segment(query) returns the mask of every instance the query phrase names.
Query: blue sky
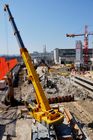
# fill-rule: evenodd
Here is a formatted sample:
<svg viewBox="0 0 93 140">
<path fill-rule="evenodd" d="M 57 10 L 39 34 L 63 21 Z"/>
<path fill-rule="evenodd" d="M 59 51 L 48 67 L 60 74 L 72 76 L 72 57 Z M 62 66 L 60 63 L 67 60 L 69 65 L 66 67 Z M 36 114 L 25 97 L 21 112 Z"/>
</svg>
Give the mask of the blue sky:
<svg viewBox="0 0 93 140">
<path fill-rule="evenodd" d="M 0 2 L 0 45 L 1 49 L 0 50 L 0 54 L 19 54 L 19 48 L 15 37 L 14 37 L 11 25 L 8 20 L 8 14 L 3 11 L 3 7 L 5 3 L 9 4 L 11 12 L 12 12 L 14 18 L 19 31 L 20 31 L 21 36 L 26 47 L 29 51 L 30 52 L 37 51 L 42 52 L 43 50 L 43 46 L 46 44 L 47 51 L 51 51 L 55 48 L 75 48 L 75 41 L 78 40 L 82 40 L 83 43 L 84 37 L 66 38 L 65 35 L 67 33 L 83 33 L 84 31 L 84 26 L 88 24 L 88 30 L 92 32 L 93 30 L 93 0 L 3 0 L 1 1 Z M 93 47 L 93 36 L 89 36 L 89 47 Z"/>
</svg>

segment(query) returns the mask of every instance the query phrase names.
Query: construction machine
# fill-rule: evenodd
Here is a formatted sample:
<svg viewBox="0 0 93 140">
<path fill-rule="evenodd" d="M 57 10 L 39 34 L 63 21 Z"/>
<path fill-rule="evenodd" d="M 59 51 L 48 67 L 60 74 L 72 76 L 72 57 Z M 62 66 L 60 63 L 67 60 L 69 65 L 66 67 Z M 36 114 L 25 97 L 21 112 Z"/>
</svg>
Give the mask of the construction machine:
<svg viewBox="0 0 93 140">
<path fill-rule="evenodd" d="M 89 26 L 85 25 L 85 33 L 77 34 L 66 34 L 66 37 L 73 37 L 84 36 L 84 65 L 87 66 L 88 64 L 88 60 L 89 62 L 88 58 L 89 60 L 88 55 L 88 37 L 89 35 L 93 35 L 93 32 L 88 32 L 88 27 Z"/>
<path fill-rule="evenodd" d="M 49 103 L 46 97 L 42 87 L 40 83 L 39 78 L 34 68 L 31 57 L 29 54 L 28 50 L 25 47 L 22 39 L 16 25 L 13 17 L 10 10 L 8 5 L 6 4 L 5 3 L 4 10 L 5 12 L 6 10 L 9 16 L 9 21 L 10 21 L 13 28 L 14 34 L 16 38 L 19 45 L 21 55 L 26 66 L 28 74 L 29 77 L 32 82 L 33 85 L 36 93 L 36 98 L 37 104 L 34 106 L 31 105 L 31 104 L 26 101 L 25 102 L 26 105 L 29 110 L 29 114 L 36 120 L 40 122 L 44 122 L 46 124 L 50 125 L 60 122 L 62 122 L 64 118 L 64 115 L 60 112 L 58 108 L 54 109 L 55 108 L 50 107 Z"/>
</svg>

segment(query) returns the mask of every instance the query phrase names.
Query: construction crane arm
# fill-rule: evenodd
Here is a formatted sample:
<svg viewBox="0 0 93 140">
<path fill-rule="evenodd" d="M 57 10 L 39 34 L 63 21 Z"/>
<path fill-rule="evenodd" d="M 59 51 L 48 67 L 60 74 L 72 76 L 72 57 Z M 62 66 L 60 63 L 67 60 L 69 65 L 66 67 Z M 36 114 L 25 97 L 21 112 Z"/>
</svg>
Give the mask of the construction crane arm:
<svg viewBox="0 0 93 140">
<path fill-rule="evenodd" d="M 93 35 L 93 32 L 89 32 L 88 35 Z"/>
<path fill-rule="evenodd" d="M 66 34 L 66 37 L 71 37 L 80 36 L 84 36 L 84 34 Z"/>
<path fill-rule="evenodd" d="M 37 74 L 34 68 L 31 57 L 28 52 L 26 48 L 25 47 L 19 32 L 16 25 L 13 17 L 10 10 L 8 5 L 6 4 L 4 8 L 4 10 L 8 12 L 9 17 L 9 21 L 10 21 L 13 28 L 14 34 L 15 35 L 19 45 L 21 54 L 27 69 L 29 77 L 31 80 L 35 90 L 36 94 L 37 105 L 36 107 L 32 107 L 32 105 L 30 104 L 27 105 L 30 111 L 29 112 L 37 121 L 42 122 L 46 122 L 47 124 L 51 124 L 56 123 L 63 120 L 63 114 L 58 111 L 58 110 L 59 109 L 55 110 L 52 108 L 50 106 L 43 90 L 41 85 Z"/>
</svg>

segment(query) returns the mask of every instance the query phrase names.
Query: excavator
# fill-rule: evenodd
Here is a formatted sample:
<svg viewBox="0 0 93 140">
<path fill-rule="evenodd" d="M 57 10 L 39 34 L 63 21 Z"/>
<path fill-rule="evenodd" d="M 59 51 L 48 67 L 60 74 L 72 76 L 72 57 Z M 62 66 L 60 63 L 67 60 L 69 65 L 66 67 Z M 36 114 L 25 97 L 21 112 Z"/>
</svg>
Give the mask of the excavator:
<svg viewBox="0 0 93 140">
<path fill-rule="evenodd" d="M 50 107 L 48 100 L 46 97 L 40 82 L 39 79 L 39 78 L 34 68 L 34 65 L 33 65 L 31 57 L 27 49 L 24 45 L 23 41 L 18 30 L 13 17 L 10 10 L 8 5 L 6 3 L 3 10 L 7 12 L 9 17 L 9 22 L 10 20 L 14 33 L 14 34 L 17 40 L 20 50 L 21 55 L 27 69 L 28 75 L 30 80 L 31 80 L 35 90 L 36 94 L 36 98 L 37 104 L 34 106 L 26 101 L 25 100 L 25 104 L 28 109 L 30 115 L 37 121 L 41 123 L 43 122 L 44 123 L 50 125 L 57 124 L 63 121 L 64 119 L 64 115 L 60 112 L 58 108 L 56 108 Z"/>
</svg>

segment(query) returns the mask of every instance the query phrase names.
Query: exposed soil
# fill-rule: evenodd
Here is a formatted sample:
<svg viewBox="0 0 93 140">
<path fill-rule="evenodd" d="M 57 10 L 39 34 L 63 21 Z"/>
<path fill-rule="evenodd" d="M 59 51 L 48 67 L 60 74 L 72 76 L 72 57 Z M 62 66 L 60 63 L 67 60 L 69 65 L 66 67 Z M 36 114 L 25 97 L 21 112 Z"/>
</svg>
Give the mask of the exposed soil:
<svg viewBox="0 0 93 140">
<path fill-rule="evenodd" d="M 50 97 L 63 96 L 70 95 L 74 95 L 76 101 L 74 102 L 63 103 L 64 106 L 68 108 L 77 119 L 79 122 L 81 126 L 87 134 L 91 140 L 93 139 L 93 99 L 92 99 L 88 97 L 89 93 L 89 92 L 84 89 L 84 88 L 74 85 L 73 84 L 69 77 L 65 78 L 61 76 L 57 75 L 58 76 L 54 75 L 50 76 L 52 75 L 48 76 L 49 80 L 51 80 L 56 86 L 52 87 L 54 88 L 49 87 L 44 89 L 45 91 L 45 95 L 46 93 L 47 98 Z M 22 86 L 21 91 L 22 97 L 29 100 L 30 99 L 34 99 L 35 97 L 35 92 L 32 85 L 28 85 L 26 81 Z M 57 91 L 55 87 L 57 87 L 58 91 Z"/>
<path fill-rule="evenodd" d="M 52 82 L 53 85 L 48 87 L 45 87 L 44 90 L 47 97 L 47 98 L 50 97 L 63 96 L 70 95 L 74 95 L 75 99 L 75 101 L 73 102 L 68 102 L 62 104 L 66 107 L 67 107 L 76 118 L 80 125 L 86 133 L 89 136 L 90 140 L 93 140 L 93 99 L 88 97 L 89 93 L 85 89 L 80 87 L 73 84 L 69 77 L 65 77 L 58 75 L 55 72 L 53 75 L 53 73 L 50 75 L 48 75 L 48 79 Z M 19 100 L 21 99 L 30 101 L 31 100 L 35 99 L 35 91 L 31 83 L 29 85 L 27 79 L 24 83 L 21 78 L 21 81 L 19 82 L 19 86 L 15 88 L 14 89 L 15 94 L 15 98 Z M 29 123 L 29 120 L 18 120 L 16 124 L 16 133 L 17 137 L 12 139 L 15 140 L 21 140 L 23 137 L 23 135 L 25 135 L 29 137 L 25 137 L 24 136 L 24 140 L 27 139 L 29 140 L 30 134 L 28 135 L 28 132 L 30 133 L 31 131 L 31 126 L 29 126 L 29 124 L 31 125 L 31 120 Z M 21 132 L 23 133 L 21 136 Z M 27 134 L 26 131 L 28 131 Z M 25 129 L 26 128 L 28 129 Z"/>
</svg>

